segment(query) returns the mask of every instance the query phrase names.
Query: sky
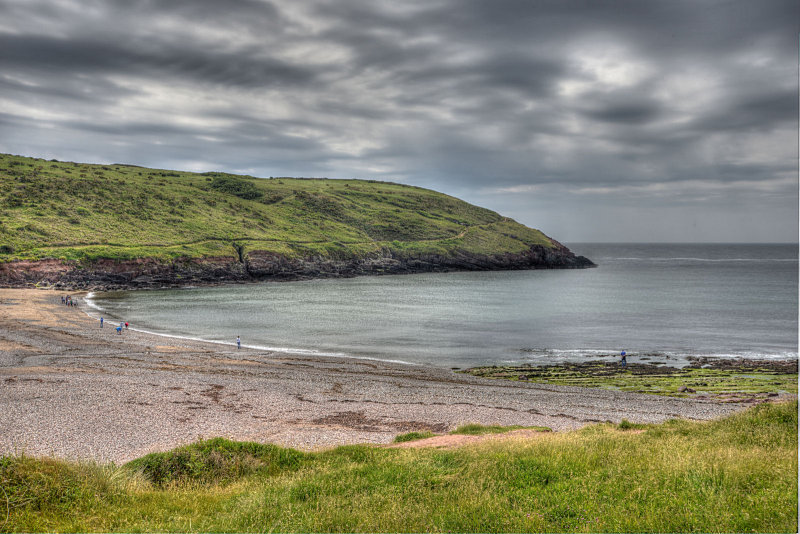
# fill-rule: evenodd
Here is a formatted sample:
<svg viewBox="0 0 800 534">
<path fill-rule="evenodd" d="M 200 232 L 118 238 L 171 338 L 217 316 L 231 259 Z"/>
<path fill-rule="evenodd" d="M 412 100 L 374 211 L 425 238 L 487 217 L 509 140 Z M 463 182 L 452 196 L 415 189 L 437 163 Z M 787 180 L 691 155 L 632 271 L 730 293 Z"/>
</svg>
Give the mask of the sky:
<svg viewBox="0 0 800 534">
<path fill-rule="evenodd" d="M 565 242 L 797 242 L 798 232 L 798 42 L 800 3 L 795 0 L 613 0 L 319 0 L 0 0 L 0 152 L 68 161 L 118 163 L 201 172 L 215 170 L 255 175 L 377 179 L 427 187 L 487 207 Z"/>
</svg>

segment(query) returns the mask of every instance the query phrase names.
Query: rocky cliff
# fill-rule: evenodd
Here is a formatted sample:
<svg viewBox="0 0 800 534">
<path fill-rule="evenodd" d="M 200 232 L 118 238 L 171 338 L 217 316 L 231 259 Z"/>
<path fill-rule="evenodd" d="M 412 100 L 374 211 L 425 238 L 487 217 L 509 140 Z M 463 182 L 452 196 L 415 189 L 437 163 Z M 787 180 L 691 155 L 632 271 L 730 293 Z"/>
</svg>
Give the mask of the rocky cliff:
<svg viewBox="0 0 800 534">
<path fill-rule="evenodd" d="M 422 255 L 414 257 L 400 257 L 388 252 L 363 258 L 337 260 L 321 257 L 289 258 L 268 252 L 254 251 L 246 255 L 241 262 L 237 257 L 190 258 L 167 261 L 150 258 L 131 260 L 97 260 L 90 262 L 65 261 L 61 260 L 15 261 L 0 263 L 0 287 L 53 287 L 66 289 L 107 290 L 171 287 L 237 282 L 282 281 L 332 277 L 350 277 L 362 275 L 402 274 L 434 272 L 540 269 L 583 268 L 596 266 L 588 258 L 575 255 L 561 244 L 553 248 L 534 245 L 526 252 L 485 255 L 466 253 L 450 255 Z"/>
</svg>

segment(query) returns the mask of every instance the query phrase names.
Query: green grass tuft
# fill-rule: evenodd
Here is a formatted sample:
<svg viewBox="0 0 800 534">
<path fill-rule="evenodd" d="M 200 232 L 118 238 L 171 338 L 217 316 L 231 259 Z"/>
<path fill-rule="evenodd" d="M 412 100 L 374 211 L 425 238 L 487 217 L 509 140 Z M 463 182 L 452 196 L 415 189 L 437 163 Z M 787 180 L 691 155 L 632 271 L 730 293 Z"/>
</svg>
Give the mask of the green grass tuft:
<svg viewBox="0 0 800 534">
<path fill-rule="evenodd" d="M 536 426 L 524 426 L 512 425 L 508 426 L 486 425 L 472 423 L 459 426 L 449 434 L 472 435 L 497 434 L 520 429 L 530 429 L 545 432 L 551 431 L 550 427 Z"/>
<path fill-rule="evenodd" d="M 253 474 L 268 476 L 299 469 L 306 456 L 304 453 L 270 444 L 262 444 L 251 442 L 234 442 L 219 437 L 196 443 L 167 452 L 150 454 L 125 464 L 128 468 L 141 473 L 145 478 L 158 486 L 163 486 L 178 482 L 198 482 L 208 484 L 223 484 Z"/>
<path fill-rule="evenodd" d="M 392 442 L 395 443 L 400 443 L 419 440 L 428 438 L 436 436 L 436 434 L 432 432 L 428 431 L 421 432 L 417 431 L 397 435 Z"/>
<path fill-rule="evenodd" d="M 618 429 L 623 431 L 628 430 L 635 430 L 644 429 L 648 426 L 644 424 L 632 423 L 626 419 L 622 419 L 620 423 L 617 426 Z"/>
</svg>

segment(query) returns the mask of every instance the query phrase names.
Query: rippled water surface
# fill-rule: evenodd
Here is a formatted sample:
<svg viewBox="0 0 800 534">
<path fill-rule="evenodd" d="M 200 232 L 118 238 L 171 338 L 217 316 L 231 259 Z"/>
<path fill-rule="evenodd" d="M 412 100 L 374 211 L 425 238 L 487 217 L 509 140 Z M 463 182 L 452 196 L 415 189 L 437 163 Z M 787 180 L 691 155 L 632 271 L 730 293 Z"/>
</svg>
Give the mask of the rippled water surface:
<svg viewBox="0 0 800 534">
<path fill-rule="evenodd" d="M 97 313 L 109 318 L 123 319 L 140 329 L 230 343 L 240 334 L 244 345 L 306 352 L 343 355 L 455 367 L 514 362 L 540 363 L 591 359 L 626 350 L 634 357 L 680 364 L 690 355 L 797 358 L 798 266 L 796 245 L 688 245 L 572 244 L 570 248 L 600 264 L 597 269 L 481 272 L 370 277 L 99 294 L 92 296 Z"/>
</svg>

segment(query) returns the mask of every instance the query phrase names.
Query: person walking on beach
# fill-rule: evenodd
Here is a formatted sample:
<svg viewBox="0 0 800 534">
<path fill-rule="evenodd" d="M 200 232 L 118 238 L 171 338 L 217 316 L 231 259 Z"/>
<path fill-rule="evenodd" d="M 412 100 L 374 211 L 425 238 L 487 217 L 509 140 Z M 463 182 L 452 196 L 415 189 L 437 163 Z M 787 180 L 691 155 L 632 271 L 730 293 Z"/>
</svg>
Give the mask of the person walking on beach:
<svg viewBox="0 0 800 534">
<path fill-rule="evenodd" d="M 236 339 L 237 349 L 240 349 L 241 347 L 241 341 L 239 336 L 238 335 Z"/>
<path fill-rule="evenodd" d="M 130 323 L 126 322 L 123 324 L 125 325 L 125 329 L 127 330 L 129 326 L 129 324 Z"/>
<path fill-rule="evenodd" d="M 621 354 L 620 366 L 623 368 L 625 368 L 627 364 L 626 355 L 626 351 L 622 351 Z"/>
<path fill-rule="evenodd" d="M 103 328 L 104 321 L 103 317 L 100 317 L 100 327 Z"/>
</svg>

